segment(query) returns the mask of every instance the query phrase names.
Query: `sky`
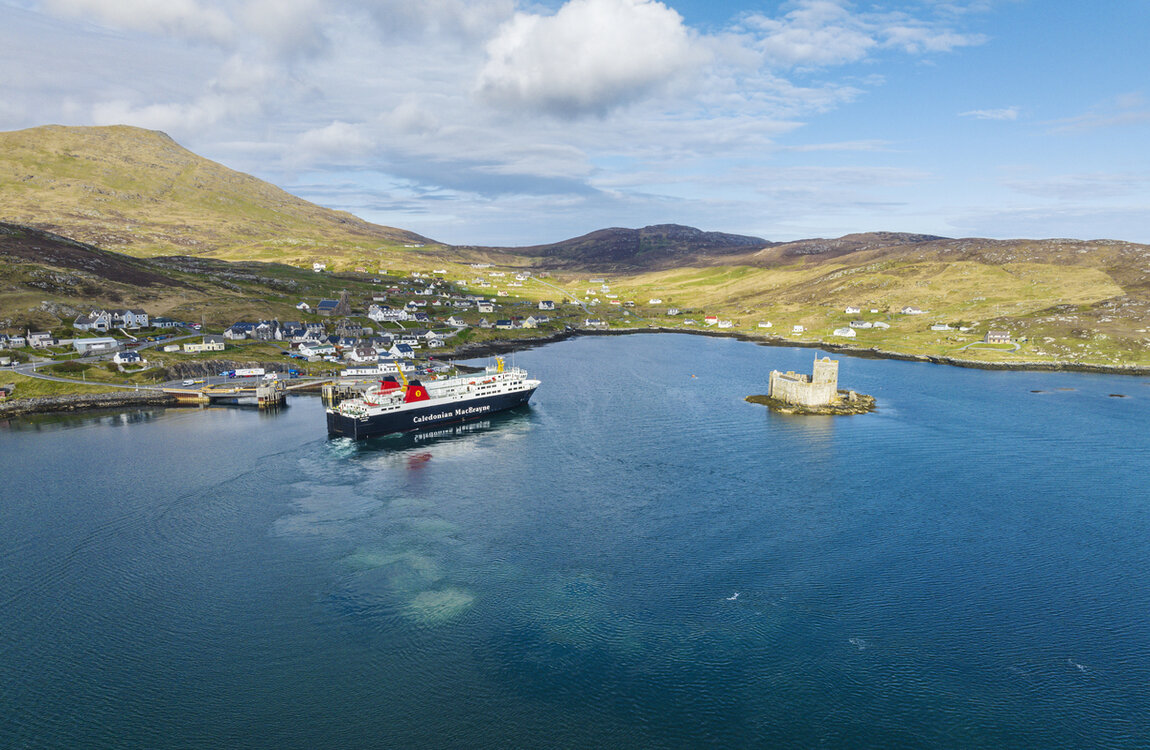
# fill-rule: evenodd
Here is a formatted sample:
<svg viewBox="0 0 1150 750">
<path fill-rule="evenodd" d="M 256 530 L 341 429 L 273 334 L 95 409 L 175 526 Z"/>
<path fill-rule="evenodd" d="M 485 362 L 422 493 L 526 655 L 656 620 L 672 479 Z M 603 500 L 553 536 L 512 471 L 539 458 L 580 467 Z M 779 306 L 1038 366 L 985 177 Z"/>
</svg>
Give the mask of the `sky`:
<svg viewBox="0 0 1150 750">
<path fill-rule="evenodd" d="M 1150 243 L 1150 4 L 1147 0 L 895 0 L 875 3 L 840 0 L 230 0 L 0 0 L 0 132 L 42 125 L 131 125 L 164 131 L 188 149 L 319 204 L 448 243 L 509 246 L 551 243 L 603 228 L 674 223 L 780 241 L 871 231 L 916 232 L 950 237 L 1114 239 Z"/>
</svg>

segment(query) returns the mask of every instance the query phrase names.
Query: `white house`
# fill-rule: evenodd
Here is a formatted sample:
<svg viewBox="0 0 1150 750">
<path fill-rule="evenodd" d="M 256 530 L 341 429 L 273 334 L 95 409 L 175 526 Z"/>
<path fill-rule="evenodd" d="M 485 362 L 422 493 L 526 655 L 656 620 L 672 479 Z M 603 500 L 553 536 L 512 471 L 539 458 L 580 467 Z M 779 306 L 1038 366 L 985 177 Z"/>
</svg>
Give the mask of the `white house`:
<svg viewBox="0 0 1150 750">
<path fill-rule="evenodd" d="M 720 320 L 716 326 L 721 329 L 728 328 L 732 328 L 733 324 L 731 320 Z"/>
<path fill-rule="evenodd" d="M 306 312 L 310 311 L 311 307 L 306 301 L 302 301 L 296 305 L 296 309 Z"/>
<path fill-rule="evenodd" d="M 494 303 L 484 300 L 476 303 L 478 313 L 492 313 L 495 311 L 495 307 Z"/>
<path fill-rule="evenodd" d="M 345 359 L 350 362 L 377 362 L 379 353 L 373 346 L 367 345 L 361 345 L 351 349 L 345 353 Z"/>
<path fill-rule="evenodd" d="M 772 328 L 773 326 L 772 322 L 768 321 L 761 321 L 757 324 L 759 328 Z"/>
<path fill-rule="evenodd" d="M 141 309 L 118 309 L 110 311 L 113 326 L 122 326 L 122 327 L 135 329 L 149 326 L 149 322 L 148 313 Z"/>
<path fill-rule="evenodd" d="M 709 315 L 704 317 L 704 325 L 714 325 L 718 323 L 718 317 L 714 315 Z"/>
<path fill-rule="evenodd" d="M 322 272 L 326 270 L 326 264 L 321 262 L 313 262 L 313 272 L 318 273 Z"/>
<path fill-rule="evenodd" d="M 942 323 L 940 324 L 935 324 L 931 326 L 931 331 L 947 331 L 952 330 L 948 323 Z"/>
<path fill-rule="evenodd" d="M 987 343 L 1011 343 L 1011 336 L 1009 332 L 1001 330 L 989 330 L 984 337 L 984 341 Z"/>
<path fill-rule="evenodd" d="M 792 333 L 797 334 L 804 333 L 805 329 L 803 325 L 794 325 L 792 328 Z"/>
<path fill-rule="evenodd" d="M 872 327 L 876 329 L 888 329 L 891 327 L 888 323 L 881 321 L 876 321 L 872 323 Z"/>
<path fill-rule="evenodd" d="M 832 335 L 841 337 L 845 337 L 852 338 L 857 336 L 856 332 L 853 328 L 847 327 L 838 328 L 833 330 Z"/>
<path fill-rule="evenodd" d="M 333 345 L 325 343 L 304 343 L 299 345 L 298 352 L 307 358 L 331 356 L 336 353 L 336 349 Z"/>
<path fill-rule="evenodd" d="M 925 313 L 923 310 L 914 306 L 905 306 L 901 309 L 901 313 L 905 315 L 917 315 Z"/>
<path fill-rule="evenodd" d="M 53 345 L 56 340 L 52 335 L 50 331 L 36 331 L 38 332 L 29 331 L 27 339 L 28 345 L 33 348 L 45 348 Z"/>
<path fill-rule="evenodd" d="M 555 303 L 550 300 L 541 300 L 538 304 L 538 310 L 555 310 Z"/>
<path fill-rule="evenodd" d="M 254 327 L 252 323 L 241 323 L 234 324 L 223 332 L 224 337 L 231 340 L 239 340 L 248 338 Z"/>
<path fill-rule="evenodd" d="M 848 306 L 844 309 L 846 314 L 858 314 L 861 312 L 861 308 L 857 306 Z"/>
<path fill-rule="evenodd" d="M 869 329 L 873 327 L 873 323 L 869 321 L 863 320 L 853 320 L 849 323 L 849 327 L 853 329 Z"/>
<path fill-rule="evenodd" d="M 468 324 L 461 317 L 453 315 L 448 317 L 445 322 L 449 325 L 459 328 L 467 327 Z"/>
<path fill-rule="evenodd" d="M 415 354 L 414 350 L 409 343 L 397 343 L 392 346 L 388 353 L 393 357 L 397 359 L 410 359 L 414 358 Z"/>
<path fill-rule="evenodd" d="M 104 310 L 96 311 L 95 310 L 85 315 L 79 315 L 75 320 L 73 326 L 76 330 L 86 331 L 91 330 L 106 332 L 112 328 L 112 318 L 110 313 Z"/>
<path fill-rule="evenodd" d="M 146 362 L 138 352 L 128 350 L 117 352 L 113 357 L 113 362 L 117 364 L 142 364 Z"/>
<path fill-rule="evenodd" d="M 662 299 L 660 298 L 651 298 L 648 302 L 649 305 L 655 305 L 662 304 Z"/>
<path fill-rule="evenodd" d="M 379 322 L 402 322 L 410 319 L 409 313 L 403 309 L 394 309 L 388 306 L 372 304 L 368 310 L 368 317 L 374 321 Z"/>
</svg>

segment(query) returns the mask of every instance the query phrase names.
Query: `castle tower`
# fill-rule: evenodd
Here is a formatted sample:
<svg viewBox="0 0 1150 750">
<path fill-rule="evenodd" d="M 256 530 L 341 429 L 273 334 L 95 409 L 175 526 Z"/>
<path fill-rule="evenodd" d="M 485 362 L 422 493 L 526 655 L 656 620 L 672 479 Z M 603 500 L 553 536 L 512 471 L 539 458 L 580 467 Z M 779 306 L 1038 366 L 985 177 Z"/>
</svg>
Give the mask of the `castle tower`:
<svg viewBox="0 0 1150 750">
<path fill-rule="evenodd" d="M 835 393 L 837 389 L 838 361 L 832 360 L 828 357 L 820 359 L 816 358 L 814 362 L 812 374 L 812 383 L 819 384 L 829 384 L 831 392 Z"/>
</svg>

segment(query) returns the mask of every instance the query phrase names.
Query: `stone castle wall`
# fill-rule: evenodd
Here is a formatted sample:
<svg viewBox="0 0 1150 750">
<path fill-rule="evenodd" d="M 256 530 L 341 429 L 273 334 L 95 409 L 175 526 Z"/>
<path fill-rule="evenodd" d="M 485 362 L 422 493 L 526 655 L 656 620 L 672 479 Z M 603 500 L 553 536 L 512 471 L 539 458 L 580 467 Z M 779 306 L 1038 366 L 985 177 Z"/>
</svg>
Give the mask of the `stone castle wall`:
<svg viewBox="0 0 1150 750">
<path fill-rule="evenodd" d="M 806 406 L 825 406 L 836 402 L 838 398 L 837 385 L 838 362 L 825 358 L 815 360 L 812 377 L 792 372 L 783 373 L 779 371 L 771 371 L 770 376 L 768 396 L 790 404 Z"/>
</svg>

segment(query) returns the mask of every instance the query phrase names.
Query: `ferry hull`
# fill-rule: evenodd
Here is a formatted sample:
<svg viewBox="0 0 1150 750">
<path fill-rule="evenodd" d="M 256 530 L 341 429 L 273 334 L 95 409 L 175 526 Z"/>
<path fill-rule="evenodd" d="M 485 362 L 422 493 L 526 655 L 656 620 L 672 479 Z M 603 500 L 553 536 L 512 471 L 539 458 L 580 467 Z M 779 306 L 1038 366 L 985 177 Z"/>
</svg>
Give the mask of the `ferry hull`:
<svg viewBox="0 0 1150 750">
<path fill-rule="evenodd" d="M 433 403 L 421 407 L 359 418 L 345 415 L 329 408 L 326 413 L 329 437 L 347 437 L 357 440 L 394 433 L 398 433 L 478 419 L 526 404 L 536 389 L 535 388 L 462 401 Z"/>
</svg>

